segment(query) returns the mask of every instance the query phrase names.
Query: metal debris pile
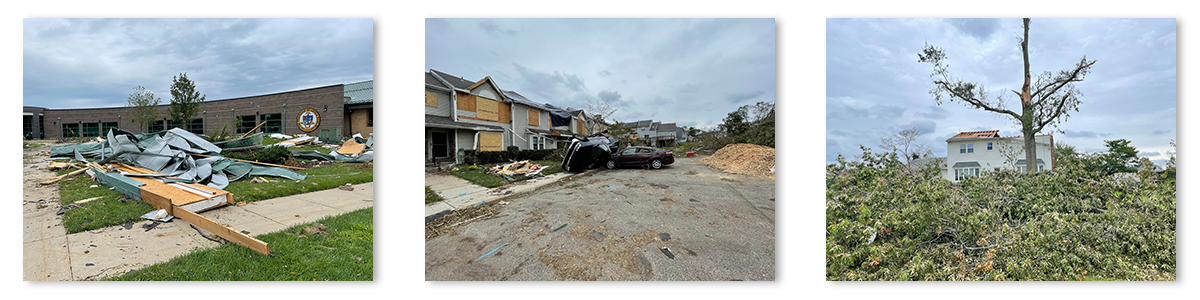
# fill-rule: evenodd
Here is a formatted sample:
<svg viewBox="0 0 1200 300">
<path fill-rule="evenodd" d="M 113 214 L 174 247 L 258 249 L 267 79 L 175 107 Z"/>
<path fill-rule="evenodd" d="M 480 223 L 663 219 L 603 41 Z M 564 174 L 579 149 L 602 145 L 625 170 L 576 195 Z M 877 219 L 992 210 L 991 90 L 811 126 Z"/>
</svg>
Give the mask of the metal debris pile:
<svg viewBox="0 0 1200 300">
<path fill-rule="evenodd" d="M 709 157 L 700 160 L 714 167 L 722 169 L 732 173 L 764 177 L 774 179 L 775 177 L 773 170 L 775 163 L 775 148 L 751 144 L 730 144 L 718 150 Z"/>
</svg>

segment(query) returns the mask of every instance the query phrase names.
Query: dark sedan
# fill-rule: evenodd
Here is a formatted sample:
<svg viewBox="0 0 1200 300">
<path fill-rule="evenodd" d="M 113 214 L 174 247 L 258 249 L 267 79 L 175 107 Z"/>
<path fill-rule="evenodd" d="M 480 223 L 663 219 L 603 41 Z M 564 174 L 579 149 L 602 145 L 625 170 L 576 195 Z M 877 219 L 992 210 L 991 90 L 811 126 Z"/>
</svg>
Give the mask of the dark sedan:
<svg viewBox="0 0 1200 300">
<path fill-rule="evenodd" d="M 607 168 L 612 169 L 618 166 L 628 166 L 632 165 L 639 166 L 648 166 L 654 169 L 660 169 L 662 166 L 674 163 L 673 151 L 664 150 L 648 147 L 630 147 L 611 155 L 611 159 L 606 164 Z"/>
</svg>

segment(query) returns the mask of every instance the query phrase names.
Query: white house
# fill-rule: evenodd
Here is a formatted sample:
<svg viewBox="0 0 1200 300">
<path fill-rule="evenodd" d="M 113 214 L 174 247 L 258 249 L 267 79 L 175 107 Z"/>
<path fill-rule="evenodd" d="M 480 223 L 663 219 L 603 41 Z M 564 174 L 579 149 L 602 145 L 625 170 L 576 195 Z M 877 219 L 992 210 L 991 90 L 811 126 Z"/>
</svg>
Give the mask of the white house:
<svg viewBox="0 0 1200 300">
<path fill-rule="evenodd" d="M 998 129 L 988 131 L 980 131 L 962 132 L 946 140 L 948 152 L 946 158 L 946 169 L 943 173 L 944 178 L 956 182 L 969 176 L 980 176 L 987 172 L 1005 169 L 1024 171 L 1026 166 L 1023 138 L 1019 136 L 1013 137 L 1001 137 Z M 1035 140 L 1038 171 L 1053 170 L 1053 135 L 1036 135 Z"/>
</svg>

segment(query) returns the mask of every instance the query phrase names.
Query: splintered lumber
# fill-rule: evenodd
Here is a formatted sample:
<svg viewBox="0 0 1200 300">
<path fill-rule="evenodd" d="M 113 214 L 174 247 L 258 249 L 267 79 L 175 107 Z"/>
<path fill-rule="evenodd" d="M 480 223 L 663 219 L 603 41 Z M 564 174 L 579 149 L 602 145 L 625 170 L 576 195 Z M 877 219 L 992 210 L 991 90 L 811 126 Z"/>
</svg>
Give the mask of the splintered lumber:
<svg viewBox="0 0 1200 300">
<path fill-rule="evenodd" d="M 270 255 L 269 245 L 262 241 L 249 236 L 227 226 L 218 223 L 200 215 L 183 209 L 176 209 L 172 215 L 206 230 L 223 238 L 241 245 L 265 255 Z"/>
<path fill-rule="evenodd" d="M 62 175 L 46 181 L 40 182 L 41 185 L 47 185 L 55 183 L 63 179 L 85 172 L 88 169 L 84 168 L 72 172 L 67 174 Z"/>
<path fill-rule="evenodd" d="M 263 121 L 252 129 L 247 132 L 238 138 L 243 138 L 255 132 L 256 130 L 262 126 L 267 123 L 267 121 Z"/>
<path fill-rule="evenodd" d="M 104 197 L 93 197 L 91 198 L 80 200 L 73 202 L 75 204 L 81 204 L 89 202 L 103 198 Z"/>
<path fill-rule="evenodd" d="M 260 162 L 237 159 L 231 158 L 226 157 L 226 159 L 231 159 L 229 160 L 244 162 L 261 165 L 277 167 L 281 167 L 290 169 L 299 170 L 306 170 L 306 168 L 300 167 L 280 165 Z M 206 157 L 210 157 L 212 156 L 202 154 L 188 153 L 194 156 Z"/>
<path fill-rule="evenodd" d="M 203 211 L 234 203 L 234 195 L 226 191 L 199 184 L 178 182 L 166 183 L 153 178 L 141 177 L 132 177 L 132 179 L 145 184 L 140 187 L 140 196 L 143 201 L 158 209 L 163 209 L 169 214 L 184 220 L 228 240 L 239 244 L 265 255 L 270 255 L 268 244 L 197 214 Z M 125 172 L 147 174 L 157 174 L 159 173 L 142 168 L 119 163 L 112 163 L 114 168 Z"/>
</svg>

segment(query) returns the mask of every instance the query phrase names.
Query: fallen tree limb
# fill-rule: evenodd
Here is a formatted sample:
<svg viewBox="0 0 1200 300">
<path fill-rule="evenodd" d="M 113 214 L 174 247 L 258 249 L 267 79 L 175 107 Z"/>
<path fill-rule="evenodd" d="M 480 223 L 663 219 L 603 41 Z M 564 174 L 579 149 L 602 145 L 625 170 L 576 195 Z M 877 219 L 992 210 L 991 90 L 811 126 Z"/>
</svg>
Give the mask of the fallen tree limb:
<svg viewBox="0 0 1200 300">
<path fill-rule="evenodd" d="M 252 161 L 230 158 L 226 157 L 226 159 L 243 162 L 268 166 L 280 167 L 297 170 L 306 170 L 306 168 L 300 167 L 289 166 L 273 164 L 254 161 Z M 207 157 L 213 157 L 209 155 L 193 153 L 188 153 L 194 156 Z"/>
<path fill-rule="evenodd" d="M 41 185 L 47 185 L 55 183 L 63 179 L 85 172 L 88 168 L 82 168 L 80 169 L 67 174 L 62 175 L 47 181 L 40 182 Z"/>
</svg>

